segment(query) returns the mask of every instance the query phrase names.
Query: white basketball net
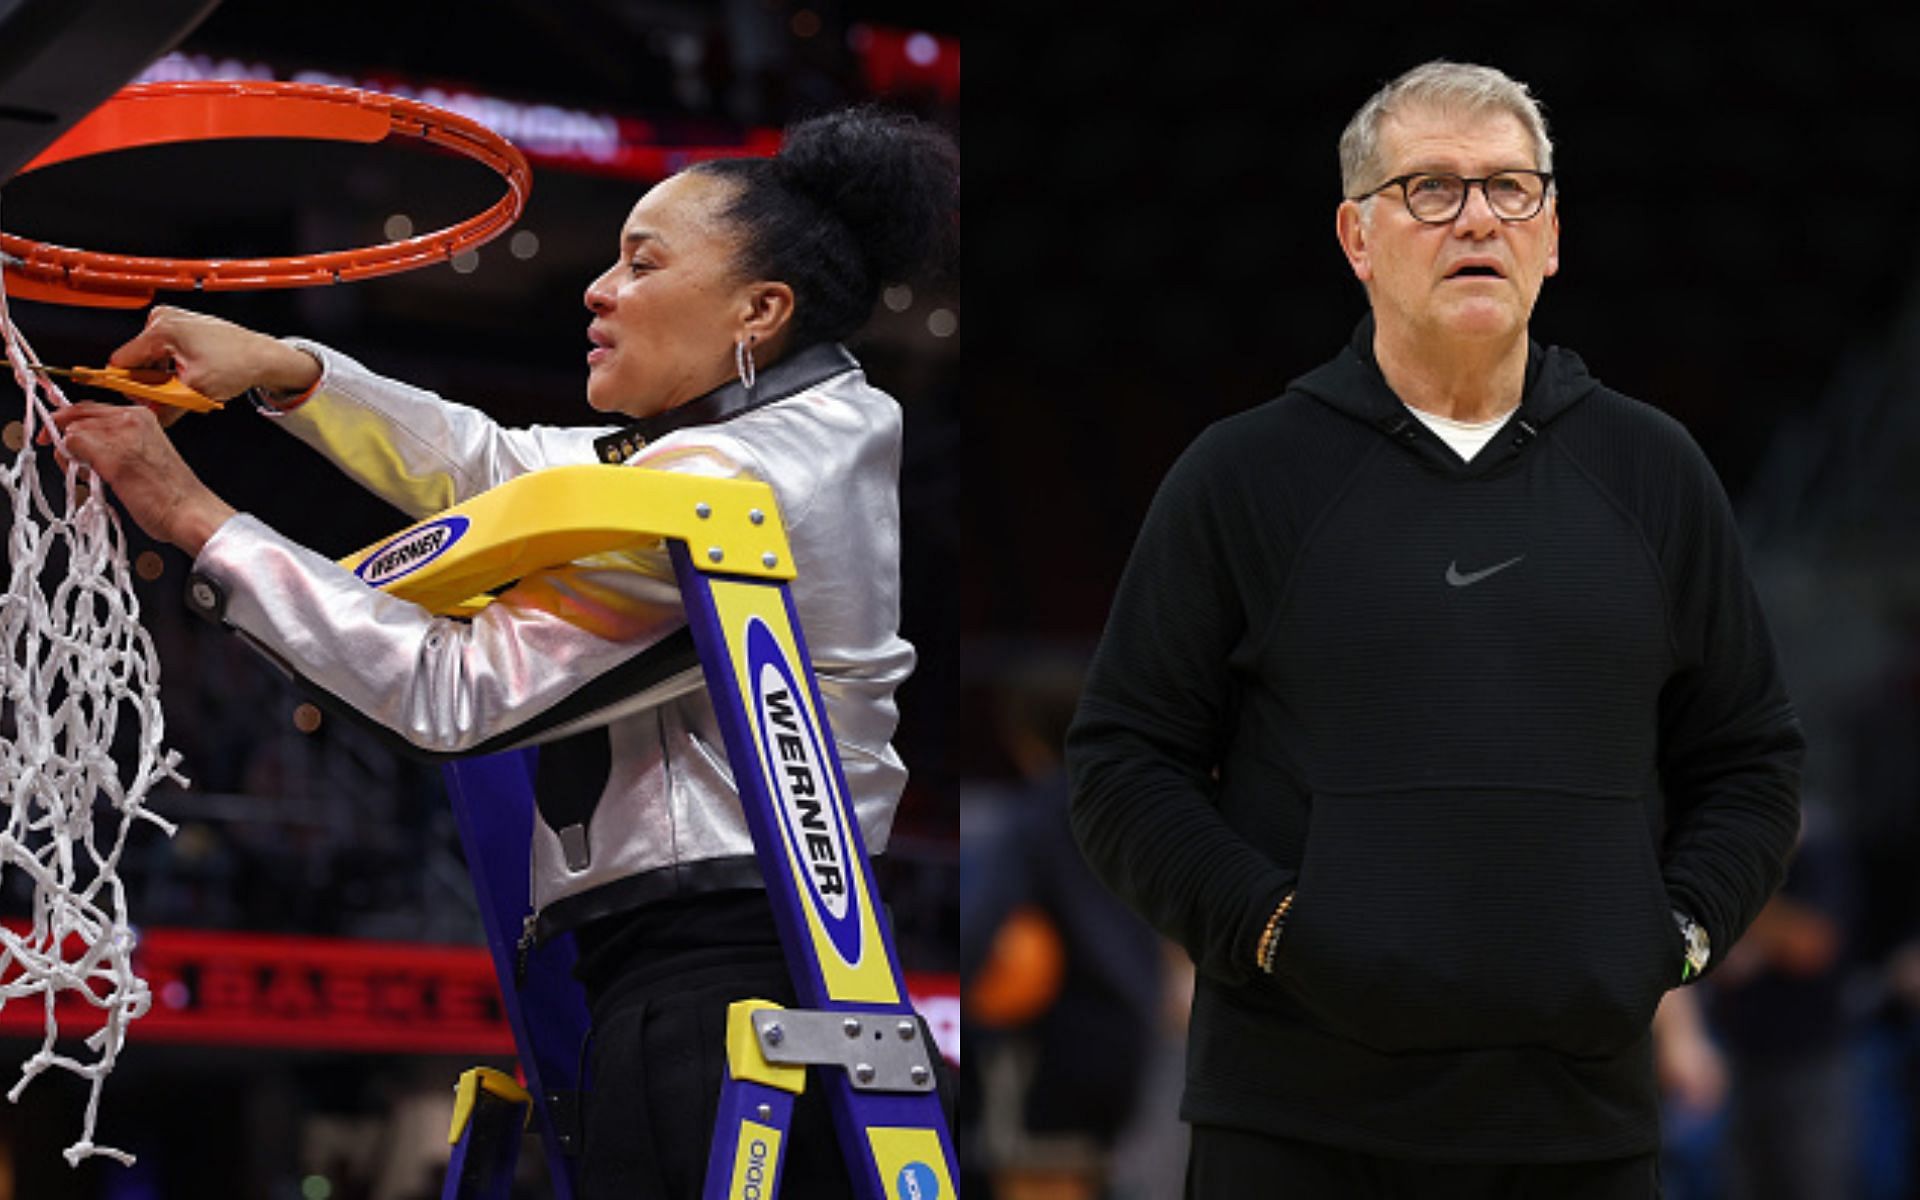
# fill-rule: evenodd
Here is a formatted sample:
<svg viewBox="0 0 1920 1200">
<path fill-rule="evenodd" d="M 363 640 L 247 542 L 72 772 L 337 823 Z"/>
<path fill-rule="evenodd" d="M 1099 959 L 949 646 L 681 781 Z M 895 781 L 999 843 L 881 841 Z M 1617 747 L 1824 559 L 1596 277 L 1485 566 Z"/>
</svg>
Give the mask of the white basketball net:
<svg viewBox="0 0 1920 1200">
<path fill-rule="evenodd" d="M 13 323 L 0 285 L 0 330 L 15 381 L 26 398 L 23 442 L 0 478 L 12 516 L 7 546 L 8 584 L 0 603 L 0 813 L 0 885 L 11 868 L 32 881 L 32 914 L 28 930 L 0 926 L 0 1003 L 43 1005 L 47 1032 L 6 1097 L 15 1102 L 35 1075 L 56 1066 L 91 1082 L 81 1138 L 63 1152 L 71 1166 L 96 1153 L 130 1165 L 133 1156 L 92 1142 L 102 1085 L 114 1066 L 129 1024 L 151 1006 L 149 986 L 132 968 L 135 941 L 117 868 L 136 820 L 152 822 L 171 836 L 174 826 L 144 807 L 147 793 L 163 778 L 185 786 L 176 751 L 164 750 L 157 653 L 139 618 L 120 522 L 92 471 L 69 462 L 58 507 L 43 494 L 35 438 L 52 427 L 49 412 L 68 403 L 59 388 L 27 368 L 38 361 Z M 70 1025 L 79 1015 L 93 1031 L 82 1040 L 92 1057 L 58 1052 L 56 1007 L 64 998 Z M 117 739 L 138 757 L 129 783 L 112 755 Z"/>
</svg>

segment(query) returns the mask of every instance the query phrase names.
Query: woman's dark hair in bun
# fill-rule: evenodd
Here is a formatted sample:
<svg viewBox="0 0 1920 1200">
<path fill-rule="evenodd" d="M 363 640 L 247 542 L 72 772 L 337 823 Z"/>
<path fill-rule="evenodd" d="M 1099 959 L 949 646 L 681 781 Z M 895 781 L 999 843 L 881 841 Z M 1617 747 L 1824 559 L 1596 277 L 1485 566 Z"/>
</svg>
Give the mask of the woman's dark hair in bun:
<svg viewBox="0 0 1920 1200">
<path fill-rule="evenodd" d="M 903 279 L 925 264 L 947 269 L 956 244 L 960 155 L 952 139 L 936 125 L 905 114 L 867 104 L 806 119 L 788 127 L 776 158 L 711 160 L 690 169 L 736 182 L 737 192 L 722 214 L 742 236 L 737 265 L 748 277 L 786 282 L 796 293 L 791 335 L 795 346 L 845 339 L 865 324 L 885 284 Z"/>
</svg>

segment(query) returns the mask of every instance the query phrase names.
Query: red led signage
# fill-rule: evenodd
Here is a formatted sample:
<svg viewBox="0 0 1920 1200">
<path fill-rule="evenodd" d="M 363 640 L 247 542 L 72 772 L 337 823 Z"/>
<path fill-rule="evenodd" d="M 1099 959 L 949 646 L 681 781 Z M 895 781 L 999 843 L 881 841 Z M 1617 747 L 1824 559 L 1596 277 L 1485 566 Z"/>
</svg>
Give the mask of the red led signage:
<svg viewBox="0 0 1920 1200">
<path fill-rule="evenodd" d="M 390 1053 L 515 1054 L 515 1049 L 490 957 L 483 947 L 176 929 L 142 930 L 134 968 L 150 985 L 153 1003 L 146 1015 L 128 1025 L 129 1041 L 243 1045 Z M 946 1058 L 959 1061 L 957 979 L 944 975 L 913 975 L 907 980 L 914 1005 L 925 1015 Z M 43 1038 L 46 1030 L 42 1000 L 35 996 L 16 998 L 0 1009 L 0 1036 Z M 56 1010 L 62 1037 L 84 1037 L 100 1027 L 99 1011 L 78 996 L 64 995 Z"/>
<path fill-rule="evenodd" d="M 128 1026 L 129 1040 L 281 1046 L 381 1052 L 401 1051 L 512 1054 L 514 1047 L 489 957 L 482 948 L 174 929 L 143 930 L 135 957 L 135 970 L 148 981 L 153 999 L 148 1013 Z M 0 1035 L 43 1036 L 44 1014 L 40 1000 L 16 1000 L 0 1010 Z M 98 1016 L 86 1000 L 64 994 L 56 1010 L 62 1035 L 83 1036 L 99 1026 Z"/>
</svg>

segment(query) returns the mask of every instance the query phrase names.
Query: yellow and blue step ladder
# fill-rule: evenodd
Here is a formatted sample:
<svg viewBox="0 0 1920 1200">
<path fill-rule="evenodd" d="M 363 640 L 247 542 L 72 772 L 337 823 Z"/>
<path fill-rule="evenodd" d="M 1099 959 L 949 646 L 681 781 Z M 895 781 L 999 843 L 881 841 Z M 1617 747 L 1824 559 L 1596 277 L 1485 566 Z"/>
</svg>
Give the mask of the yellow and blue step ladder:
<svg viewBox="0 0 1920 1200">
<path fill-rule="evenodd" d="M 811 1078 L 824 1089 L 858 1200 L 945 1200 L 958 1194 L 953 1140 L 936 1092 L 934 1048 L 911 1006 L 787 582 L 795 573 L 772 489 L 759 481 L 710 479 L 619 465 L 557 467 L 515 478 L 342 561 L 378 587 L 439 613 L 472 616 L 504 585 L 537 571 L 601 553 L 664 541 L 673 564 L 695 652 L 719 722 L 800 1008 L 745 1001 L 729 1013 L 727 1072 L 702 1200 L 776 1200 L 793 1099 Z M 572 1116 L 565 1108 L 578 1089 L 587 1018 L 567 935 L 549 939 L 521 955 L 531 909 L 527 870 L 533 806 L 531 750 L 511 750 L 448 764 L 449 791 L 558 1200 L 572 1200 Z M 488 1180 L 449 1175 L 444 1197 L 493 1198 L 515 1160 L 493 1155 Z M 498 1137 L 472 1118 L 455 1124 L 456 1153 L 471 1163 L 479 1153 L 464 1137 Z M 501 1091 L 475 1083 L 475 1097 L 499 1099 Z"/>
</svg>

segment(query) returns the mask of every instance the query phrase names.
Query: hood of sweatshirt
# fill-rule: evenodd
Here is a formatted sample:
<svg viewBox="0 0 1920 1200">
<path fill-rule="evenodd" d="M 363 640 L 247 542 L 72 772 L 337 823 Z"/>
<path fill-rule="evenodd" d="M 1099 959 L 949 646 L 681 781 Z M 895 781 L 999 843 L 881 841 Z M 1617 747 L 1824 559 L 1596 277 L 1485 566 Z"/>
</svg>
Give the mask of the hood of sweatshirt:
<svg viewBox="0 0 1920 1200">
<path fill-rule="evenodd" d="M 1479 475 L 1515 458 L 1554 421 L 1601 386 L 1576 353 L 1557 347 L 1544 347 L 1529 337 L 1522 401 L 1483 452 L 1465 464 L 1413 414 L 1386 381 L 1373 355 L 1374 319 L 1370 312 L 1360 320 L 1350 341 L 1335 358 L 1291 382 L 1288 389 L 1301 391 L 1353 418 L 1366 423 L 1433 466 L 1458 474 Z"/>
</svg>

